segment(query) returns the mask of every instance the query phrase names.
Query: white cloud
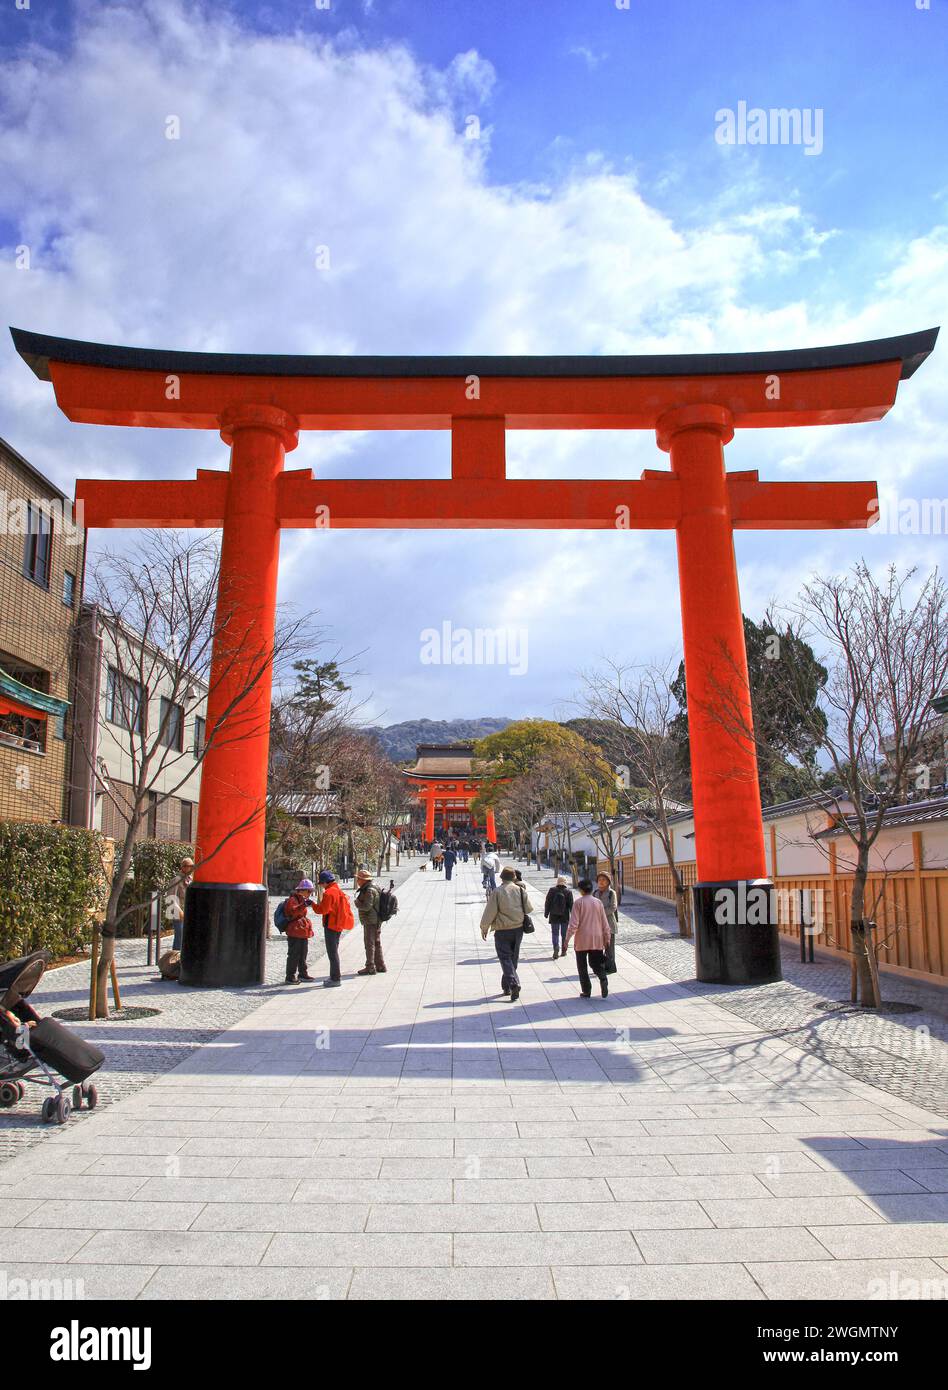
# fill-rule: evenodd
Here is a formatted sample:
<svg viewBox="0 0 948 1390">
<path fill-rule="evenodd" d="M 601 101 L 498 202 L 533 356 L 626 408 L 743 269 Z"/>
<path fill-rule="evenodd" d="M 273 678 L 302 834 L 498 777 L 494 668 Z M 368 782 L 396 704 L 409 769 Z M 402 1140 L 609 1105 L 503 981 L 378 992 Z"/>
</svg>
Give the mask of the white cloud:
<svg viewBox="0 0 948 1390">
<path fill-rule="evenodd" d="M 492 184 L 483 142 L 463 139 L 464 111 L 489 100 L 496 75 L 487 55 L 468 50 L 435 73 L 399 45 L 365 48 L 351 35 L 339 46 L 319 37 L 261 36 L 172 0 L 146 0 L 136 6 L 102 5 L 84 11 L 74 48 L 64 56 L 33 47 L 0 71 L 6 141 L 0 157 L 0 214 L 31 249 L 33 269 L 16 271 L 9 248 L 2 258 L 0 288 L 10 321 L 39 331 L 140 345 L 239 351 L 569 353 L 742 350 L 872 337 L 936 323 L 942 310 L 948 230 L 936 227 L 880 266 L 877 283 L 827 297 L 819 260 L 830 229 L 817 226 L 795 195 L 782 202 L 734 185 L 699 225 L 680 226 L 645 199 L 635 179 L 591 152 L 548 187 Z M 281 592 L 318 608 L 349 648 L 371 647 L 364 661 L 389 716 L 541 712 L 569 693 L 567 672 L 587 663 L 598 631 L 642 657 L 667 651 L 678 624 L 673 536 L 432 532 L 286 536 Z M 729 450 L 730 467 L 760 467 L 765 477 L 898 477 L 900 489 L 940 487 L 947 379 L 941 353 L 904 389 L 896 413 L 880 427 L 743 435 Z M 216 435 L 72 427 L 56 411 L 51 396 L 5 345 L 0 361 L 0 432 L 67 489 L 77 475 L 182 476 L 226 461 Z M 441 617 L 526 611 L 532 634 L 530 677 L 498 683 L 495 673 L 418 667 L 417 633 Z M 511 438 L 511 454 L 523 476 L 615 476 L 668 465 L 649 440 L 531 435 Z M 430 475 L 447 456 L 447 441 L 378 435 L 307 436 L 289 465 L 346 472 Z M 843 565 L 867 544 L 862 535 L 782 536 L 740 537 L 746 607 L 797 584 L 815 562 Z M 807 299 L 773 304 L 776 272 L 809 275 Z M 328 245 L 332 268 L 316 270 L 314 252 Z M 180 140 L 165 139 L 167 117 L 180 119 Z"/>
</svg>

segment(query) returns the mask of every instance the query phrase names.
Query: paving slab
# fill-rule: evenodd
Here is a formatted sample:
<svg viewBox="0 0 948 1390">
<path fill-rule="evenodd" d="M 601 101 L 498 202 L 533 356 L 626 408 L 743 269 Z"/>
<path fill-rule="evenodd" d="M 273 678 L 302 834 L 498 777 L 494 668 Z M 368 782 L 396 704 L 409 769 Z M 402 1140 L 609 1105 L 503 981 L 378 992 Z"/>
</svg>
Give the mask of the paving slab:
<svg viewBox="0 0 948 1390">
<path fill-rule="evenodd" d="M 399 886 L 401 912 L 387 932 L 389 971 L 361 978 L 358 932 L 343 940 L 343 989 L 297 988 L 205 993 L 210 1026 L 187 1028 L 195 992 L 158 991 L 183 1044 L 161 1048 L 157 1028 L 109 1045 L 107 1067 L 128 1067 L 132 1081 L 105 1087 L 103 1107 L 60 1128 L 17 1122 L 15 1155 L 0 1164 L 0 1260 L 11 1277 L 83 1279 L 86 1297 L 300 1299 L 729 1299 L 873 1297 L 879 1278 L 923 1282 L 948 1278 L 948 1123 L 903 1082 L 883 1087 L 855 1066 L 839 1066 L 792 1028 L 769 1026 L 751 991 L 709 991 L 663 973 L 641 943 L 620 944 L 608 999 L 580 1000 L 572 960 L 551 961 L 544 932 L 522 946 L 522 1000 L 512 1004 L 499 994 L 497 958 L 476 930 L 483 897 L 471 864 L 453 877 L 416 873 Z M 539 902 L 547 879 L 527 871 L 528 890 Z"/>
</svg>

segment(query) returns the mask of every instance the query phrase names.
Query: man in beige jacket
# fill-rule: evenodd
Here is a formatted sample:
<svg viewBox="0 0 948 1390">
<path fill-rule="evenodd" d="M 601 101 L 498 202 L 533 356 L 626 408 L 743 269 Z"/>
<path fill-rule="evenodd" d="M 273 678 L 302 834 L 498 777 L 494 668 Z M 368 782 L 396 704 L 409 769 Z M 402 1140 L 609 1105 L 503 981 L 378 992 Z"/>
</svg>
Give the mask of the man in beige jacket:
<svg viewBox="0 0 948 1390">
<path fill-rule="evenodd" d="M 482 937 L 486 942 L 489 931 L 494 931 L 495 948 L 502 970 L 502 992 L 510 997 L 511 1003 L 519 997 L 521 988 L 517 970 L 520 947 L 523 935 L 523 918 L 535 910 L 524 886 L 516 883 L 514 869 L 504 868 L 501 874 L 501 884 L 491 895 L 486 904 L 480 923 Z"/>
</svg>

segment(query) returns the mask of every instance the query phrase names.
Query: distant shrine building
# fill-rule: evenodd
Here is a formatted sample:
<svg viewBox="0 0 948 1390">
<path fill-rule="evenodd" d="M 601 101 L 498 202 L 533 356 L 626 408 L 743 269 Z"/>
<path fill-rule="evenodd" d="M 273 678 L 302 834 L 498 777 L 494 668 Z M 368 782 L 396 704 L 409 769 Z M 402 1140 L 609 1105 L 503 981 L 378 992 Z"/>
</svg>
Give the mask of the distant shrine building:
<svg viewBox="0 0 948 1390">
<path fill-rule="evenodd" d="M 467 834 L 480 835 L 493 842 L 496 836 L 493 810 L 487 810 L 485 823 L 480 823 L 473 814 L 472 805 L 480 793 L 482 783 L 472 773 L 473 744 L 464 742 L 449 744 L 420 744 L 416 746 L 416 765 L 403 773 L 410 786 L 414 801 L 413 823 L 417 822 L 420 832 L 422 821 L 424 838 L 429 842 L 453 832 L 460 836 Z"/>
</svg>

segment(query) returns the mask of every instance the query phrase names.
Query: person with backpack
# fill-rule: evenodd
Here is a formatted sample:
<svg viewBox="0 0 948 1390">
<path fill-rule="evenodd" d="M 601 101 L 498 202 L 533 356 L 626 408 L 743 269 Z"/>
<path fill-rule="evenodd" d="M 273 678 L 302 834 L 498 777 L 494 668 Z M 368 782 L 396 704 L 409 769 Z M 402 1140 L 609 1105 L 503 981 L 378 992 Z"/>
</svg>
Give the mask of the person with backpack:
<svg viewBox="0 0 948 1390">
<path fill-rule="evenodd" d="M 307 914 L 308 908 L 316 905 L 310 895 L 315 891 L 312 881 L 304 878 L 286 900 L 278 906 L 274 920 L 278 930 L 285 933 L 287 940 L 287 958 L 285 983 L 310 982 L 314 979 L 307 972 L 308 942 L 315 935 Z"/>
<path fill-rule="evenodd" d="M 566 933 L 573 906 L 573 894 L 566 885 L 566 878 L 560 875 L 547 893 L 544 908 L 544 915 L 549 922 L 552 934 L 553 960 L 566 955 Z"/>
<path fill-rule="evenodd" d="M 366 960 L 364 968 L 358 971 L 358 975 L 364 976 L 387 972 L 382 950 L 381 923 L 379 916 L 380 891 L 373 881 L 370 871 L 364 865 L 359 868 L 356 877 L 356 891 L 355 904 L 363 930 Z"/>
<path fill-rule="evenodd" d="M 334 874 L 327 870 L 322 870 L 318 876 L 320 891 L 319 899 L 312 904 L 313 910 L 323 918 L 324 938 L 329 966 L 329 976 L 322 984 L 327 988 L 339 987 L 341 983 L 341 973 L 339 950 L 342 933 L 354 927 L 354 918 L 348 897 L 338 883 Z"/>
</svg>

